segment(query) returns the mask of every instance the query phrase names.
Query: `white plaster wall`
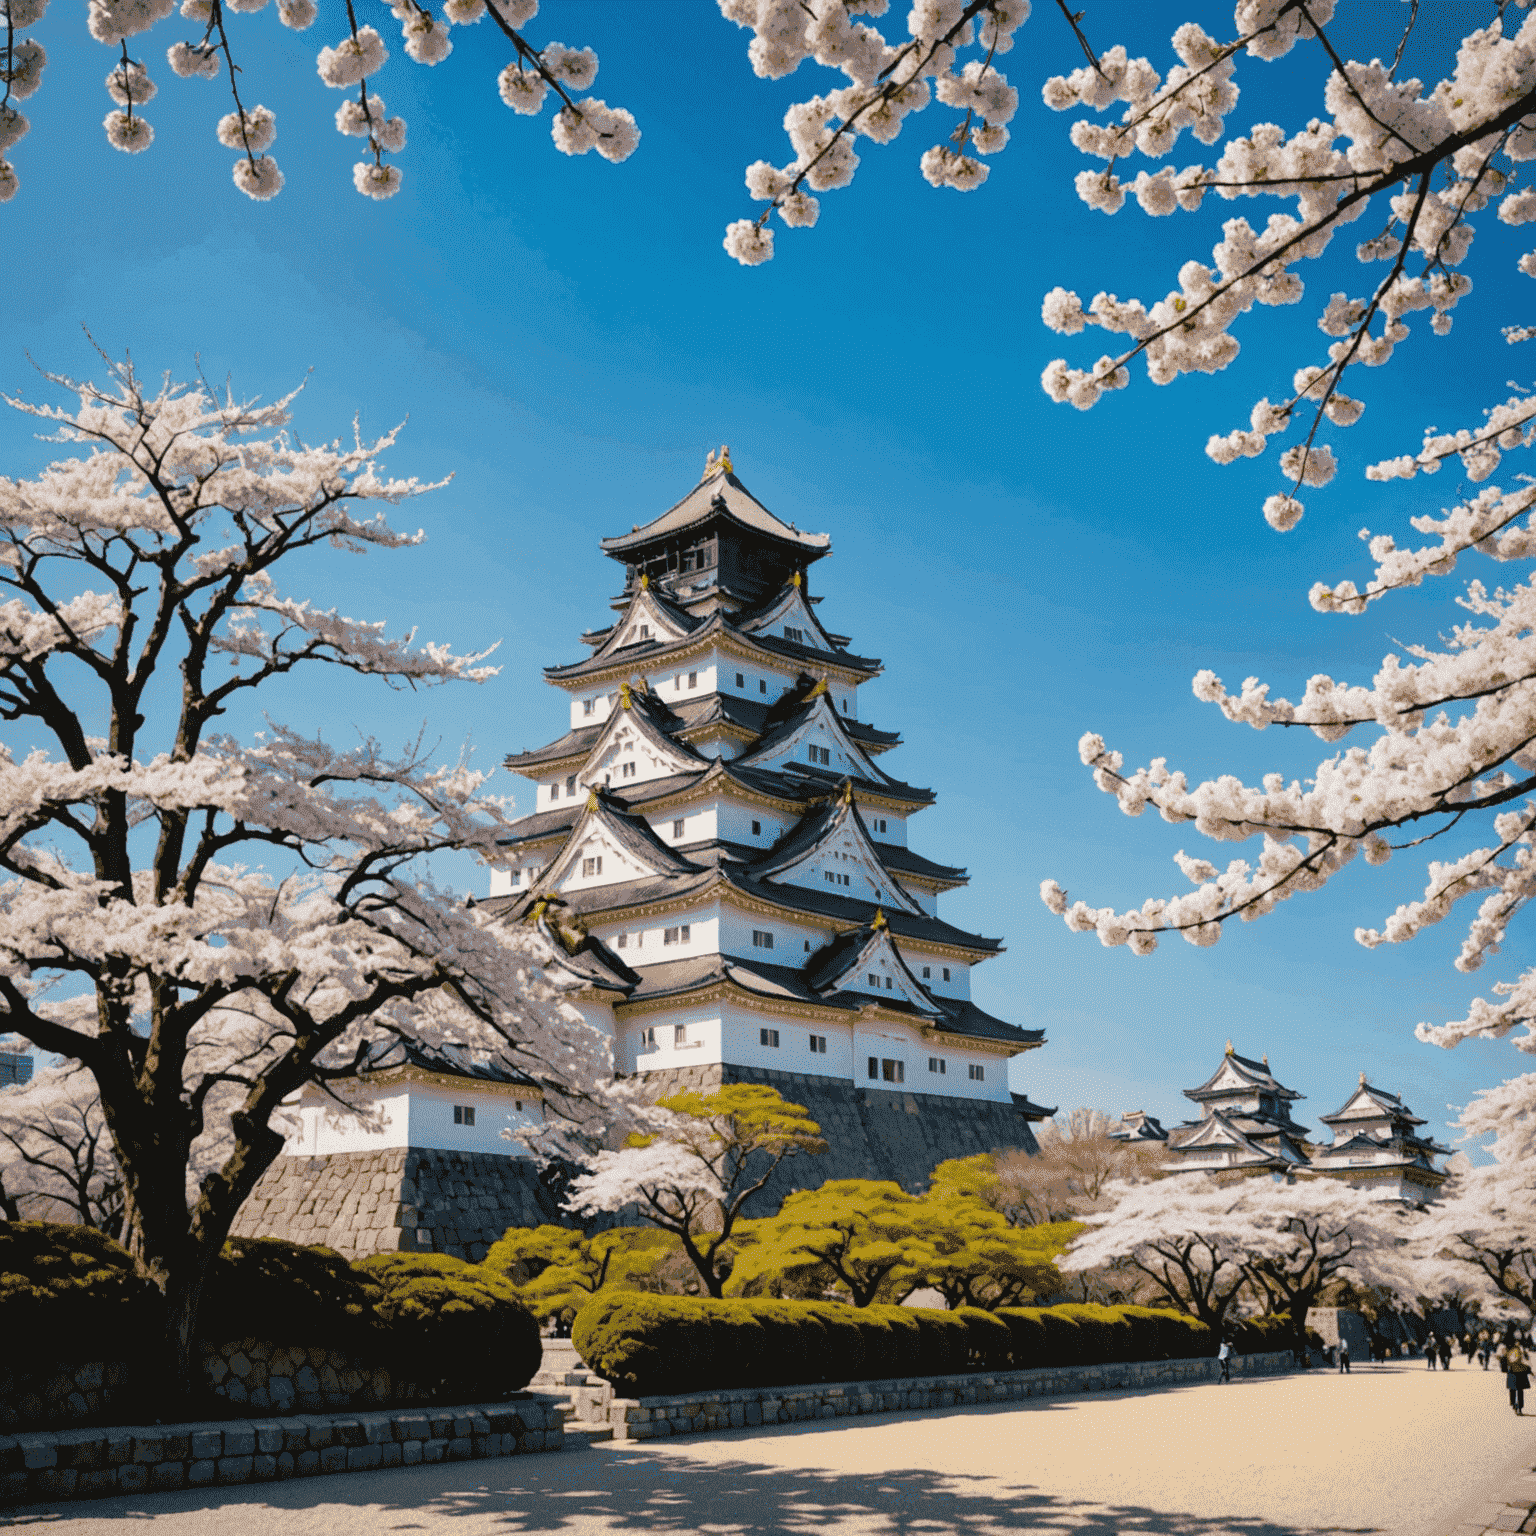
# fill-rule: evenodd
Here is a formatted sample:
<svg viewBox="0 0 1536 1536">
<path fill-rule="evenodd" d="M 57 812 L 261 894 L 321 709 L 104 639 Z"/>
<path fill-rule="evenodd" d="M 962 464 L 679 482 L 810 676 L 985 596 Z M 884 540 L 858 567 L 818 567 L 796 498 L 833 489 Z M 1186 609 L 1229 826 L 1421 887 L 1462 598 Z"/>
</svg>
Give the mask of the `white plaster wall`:
<svg viewBox="0 0 1536 1536">
<path fill-rule="evenodd" d="M 712 840 L 719 836 L 716 803 L 695 803 L 671 812 L 660 813 L 648 818 L 649 824 L 660 841 L 670 846 Z M 680 819 L 685 822 L 682 837 L 674 837 L 674 823 Z"/>
<path fill-rule="evenodd" d="M 623 1048 L 634 1069 L 641 1071 L 719 1063 L 724 1059 L 721 1054 L 722 1026 L 718 1008 L 702 1005 L 668 1011 L 664 1014 L 649 1014 L 622 1022 L 619 1026 L 623 1033 Z M 657 1040 L 654 1048 L 640 1044 L 640 1033 L 647 1028 L 654 1028 Z M 686 1028 L 686 1041 L 681 1047 L 675 1043 L 675 1031 L 678 1026 Z"/>
<path fill-rule="evenodd" d="M 902 814 L 860 803 L 859 810 L 874 841 L 904 847 L 908 846 L 906 819 Z"/>
<path fill-rule="evenodd" d="M 945 1095 L 956 1098 L 1011 1103 L 1005 1059 L 941 1046 L 923 1040 L 918 1032 L 888 1023 L 870 1024 L 861 1022 L 855 1026 L 853 1046 L 854 1081 L 860 1087 Z M 899 1085 L 888 1084 L 881 1078 L 871 1079 L 868 1075 L 868 1058 L 903 1060 L 906 1080 Z M 942 1074 L 928 1072 L 929 1056 L 945 1057 L 947 1070 Z M 985 1079 L 979 1082 L 970 1080 L 967 1067 L 974 1062 L 984 1067 Z"/>
<path fill-rule="evenodd" d="M 832 929 L 807 922 L 799 922 L 745 912 L 724 904 L 719 910 L 719 953 L 797 968 L 804 964 L 809 955 L 821 948 L 832 936 Z M 753 943 L 753 931 L 758 929 L 773 932 L 774 948 L 770 950 L 756 948 Z"/>
<path fill-rule="evenodd" d="M 692 658 L 648 675 L 648 683 L 662 701 L 670 707 L 700 699 L 716 691 L 718 659 L 714 652 L 703 656 Z M 695 679 L 690 687 L 689 678 Z"/>
<path fill-rule="evenodd" d="M 726 1060 L 738 1064 L 845 1080 L 852 1078 L 853 1066 L 852 1044 L 853 1030 L 851 1021 L 814 1021 L 778 1015 L 760 1014 L 746 1009 L 729 1007 L 722 1011 Z M 828 1041 L 825 1054 L 812 1054 L 808 1038 L 815 1033 Z M 766 1028 L 779 1032 L 779 1047 L 763 1046 L 760 1032 Z"/>
<path fill-rule="evenodd" d="M 607 684 L 600 690 L 589 689 L 570 696 L 570 726 L 573 730 L 602 724 L 608 717 L 615 705 L 618 695 L 612 684 Z M 591 700 L 593 707 L 590 714 L 585 711 L 586 700 Z"/>
<path fill-rule="evenodd" d="M 503 1141 L 498 1134 L 503 1126 L 514 1129 L 539 1124 L 542 1110 L 536 1097 L 518 1101 L 515 1095 L 490 1092 L 468 1081 L 461 1087 L 443 1088 L 421 1083 L 398 1084 L 378 1093 L 358 1093 L 357 1109 L 351 1112 L 311 1091 L 295 1107 L 299 1127 L 284 1143 L 289 1154 L 318 1155 L 411 1147 L 527 1155 L 519 1143 Z M 454 1126 L 452 1110 L 455 1104 L 475 1107 L 476 1123 L 474 1127 Z"/>
<path fill-rule="evenodd" d="M 917 888 L 901 882 L 902 888 L 910 898 L 916 901 L 925 913 L 931 916 L 938 916 L 938 894 L 923 889 Z"/>
<path fill-rule="evenodd" d="M 712 657 L 718 691 L 738 697 L 756 700 L 760 702 L 774 702 L 786 690 L 798 675 L 798 669 L 785 669 L 741 660 L 715 652 Z M 738 675 L 743 680 L 737 683 Z"/>
<path fill-rule="evenodd" d="M 970 967 L 952 959 L 944 959 L 925 952 L 912 944 L 898 943 L 898 951 L 917 979 L 936 996 L 960 1000 L 970 1000 Z M 950 973 L 947 981 L 944 974 L 946 967 Z M 929 974 L 924 975 L 925 967 Z"/>
<path fill-rule="evenodd" d="M 594 925 L 590 931 L 611 948 L 627 965 L 648 967 L 696 956 L 720 953 L 718 937 L 720 910 L 716 903 L 690 913 Z M 689 926 L 689 939 L 669 945 L 665 943 L 665 928 Z M 621 949 L 616 942 L 620 933 L 627 935 L 628 943 Z"/>
<path fill-rule="evenodd" d="M 715 805 L 717 835 L 722 839 L 764 849 L 771 847 L 797 820 L 792 815 L 776 813 L 723 797 Z M 759 825 L 759 832 L 752 831 L 754 821 Z"/>
<path fill-rule="evenodd" d="M 411 1084 L 409 1096 L 409 1133 L 411 1146 L 441 1150 L 493 1153 L 517 1156 L 529 1155 L 519 1142 L 503 1140 L 499 1133 L 504 1128 L 514 1130 L 538 1124 L 542 1117 L 538 1099 L 522 1099 L 520 1111 L 515 1095 L 483 1092 L 470 1085 L 439 1088 L 435 1085 Z M 453 1124 L 454 1105 L 473 1105 L 477 1113 L 474 1127 Z"/>
</svg>

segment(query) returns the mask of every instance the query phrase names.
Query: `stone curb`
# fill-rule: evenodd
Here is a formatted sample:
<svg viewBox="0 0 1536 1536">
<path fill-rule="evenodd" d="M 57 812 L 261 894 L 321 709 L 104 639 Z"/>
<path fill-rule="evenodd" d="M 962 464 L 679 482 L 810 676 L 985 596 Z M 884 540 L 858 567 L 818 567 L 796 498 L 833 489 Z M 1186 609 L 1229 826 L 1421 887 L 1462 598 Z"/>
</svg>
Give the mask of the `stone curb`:
<svg viewBox="0 0 1536 1536">
<path fill-rule="evenodd" d="M 563 1401 L 553 1395 L 519 1392 L 502 1402 L 389 1411 L 299 1415 L 284 1418 L 59 1430 L 0 1437 L 0 1504 L 12 1505 L 214 1485 L 222 1486 L 378 1468 L 562 1450 L 564 1443 Z"/>
<path fill-rule="evenodd" d="M 981 1405 L 1078 1392 L 1146 1388 L 1219 1380 L 1219 1368 L 1215 1359 L 1199 1358 L 987 1373 L 727 1390 L 607 1401 L 603 1415 L 617 1440 L 638 1440 L 883 1413 Z M 1275 1375 L 1294 1368 L 1293 1355 L 1288 1351 L 1233 1357 L 1233 1377 Z M 578 1396 L 578 1413 L 587 1404 Z"/>
<path fill-rule="evenodd" d="M 1518 1472 L 1503 1486 L 1469 1512 L 1465 1520 L 1438 1528 L 1434 1536 L 1504 1536 L 1518 1532 L 1536 1532 L 1536 1467 Z"/>
</svg>

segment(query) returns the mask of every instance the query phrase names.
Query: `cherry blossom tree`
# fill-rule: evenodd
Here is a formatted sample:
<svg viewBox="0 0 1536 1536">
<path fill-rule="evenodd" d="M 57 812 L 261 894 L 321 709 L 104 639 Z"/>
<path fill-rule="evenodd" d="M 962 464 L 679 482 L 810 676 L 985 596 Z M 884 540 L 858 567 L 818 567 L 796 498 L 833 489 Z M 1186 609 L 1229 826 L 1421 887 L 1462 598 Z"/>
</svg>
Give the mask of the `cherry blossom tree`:
<svg viewBox="0 0 1536 1536">
<path fill-rule="evenodd" d="M 165 382 L 152 391 L 123 363 L 105 388 L 47 376 L 77 397 L 71 407 L 11 401 L 77 451 L 28 478 L 0 478 L 0 710 L 19 749 L 0 748 L 0 1025 L 90 1075 L 124 1186 L 128 1240 L 168 1296 L 168 1379 L 186 1391 L 202 1281 L 246 1195 L 283 1146 L 281 1103 L 304 1084 L 343 1074 L 370 1039 L 407 1035 L 497 1055 L 537 1074 L 566 1109 L 611 1073 L 606 1044 L 541 978 L 538 940 L 501 929 L 430 879 L 423 861 L 449 849 L 494 861 L 504 812 L 466 760 L 435 765 L 417 745 L 394 755 L 373 739 L 342 747 L 276 722 L 248 743 L 220 730 L 221 720 L 257 693 L 273 703 L 285 677 L 323 665 L 413 689 L 492 676 L 486 659 L 342 615 L 282 589 L 278 577 L 314 550 L 402 550 L 423 537 L 391 527 L 386 510 L 430 488 L 383 474 L 378 459 L 396 438 L 309 447 L 286 433 L 293 395 L 266 405 Z"/>
<path fill-rule="evenodd" d="M 32 1219 L 64 1220 L 92 1226 L 115 1237 L 121 1234 L 124 1211 L 124 1182 L 112 1150 L 99 1095 L 90 1076 L 75 1063 L 60 1069 L 43 1071 L 26 1084 L 10 1087 L 0 1094 L 0 1199 L 8 1220 Z"/>
<path fill-rule="evenodd" d="M 1367 1284 L 1398 1278 L 1395 1256 L 1406 1236 L 1404 1215 L 1388 1202 L 1373 1201 L 1344 1182 L 1321 1177 L 1288 1182 L 1262 1176 L 1176 1174 L 1150 1182 L 1113 1188 L 1109 1207 L 1080 1218 L 1090 1228 L 1056 1264 L 1064 1272 L 1085 1271 L 1123 1259 L 1142 1272 L 1166 1301 L 1219 1331 L 1241 1292 L 1266 1302 L 1266 1310 L 1289 1311 L 1298 1337 L 1319 1291 L 1339 1275 Z"/>
<path fill-rule="evenodd" d="M 675 1235 L 710 1297 L 720 1298 L 731 1269 L 733 1235 L 749 1201 L 765 1188 L 780 1164 L 789 1157 L 826 1152 L 826 1143 L 804 1107 L 786 1102 L 775 1088 L 735 1083 L 704 1094 L 693 1089 L 662 1097 L 648 1116 L 650 1129 L 632 1133 L 623 1149 L 597 1152 L 588 1172 L 573 1179 L 568 1210 L 593 1215 L 637 1209 L 642 1218 Z"/>
</svg>

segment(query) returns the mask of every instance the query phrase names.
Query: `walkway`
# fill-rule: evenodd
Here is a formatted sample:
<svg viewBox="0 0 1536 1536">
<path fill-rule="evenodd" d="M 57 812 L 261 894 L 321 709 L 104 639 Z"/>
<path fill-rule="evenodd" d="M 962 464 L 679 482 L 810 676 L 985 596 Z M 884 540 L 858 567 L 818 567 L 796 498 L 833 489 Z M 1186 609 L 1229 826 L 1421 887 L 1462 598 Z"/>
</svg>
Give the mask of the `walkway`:
<svg viewBox="0 0 1536 1536">
<path fill-rule="evenodd" d="M 180 1492 L 0 1515 L 0 1524 L 33 1525 L 76 1536 L 123 1536 L 122 1521 L 154 1516 L 154 1536 L 384 1536 L 396 1532 L 480 1536 L 738 1533 L 742 1536 L 1121 1536 L 1134 1531 L 1181 1536 L 1312 1536 L 1319 1532 L 1435 1536 L 1473 1519 L 1518 1470 L 1536 1465 L 1536 1420 L 1511 1414 L 1497 1373 L 1459 1367 L 1446 1375 L 1405 1364 L 1359 1368 L 1348 1378 L 1325 1372 L 1141 1393 L 1107 1394 L 988 1408 L 658 1442 L 573 1448 L 564 1454 L 364 1474 L 221 1491 Z"/>
</svg>

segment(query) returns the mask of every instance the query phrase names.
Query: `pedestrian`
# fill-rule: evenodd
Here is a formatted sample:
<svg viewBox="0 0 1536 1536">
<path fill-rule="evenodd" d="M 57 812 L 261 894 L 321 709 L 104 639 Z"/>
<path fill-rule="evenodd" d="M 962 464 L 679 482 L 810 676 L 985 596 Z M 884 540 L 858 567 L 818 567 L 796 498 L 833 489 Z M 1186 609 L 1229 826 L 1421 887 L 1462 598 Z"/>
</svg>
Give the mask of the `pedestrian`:
<svg viewBox="0 0 1536 1536">
<path fill-rule="evenodd" d="M 1220 1382 L 1230 1382 L 1230 1362 L 1233 1352 L 1232 1344 L 1228 1338 L 1223 1337 L 1219 1345 L 1218 1354 L 1221 1369 Z"/>
<path fill-rule="evenodd" d="M 1489 1337 L 1485 1331 L 1479 1338 L 1479 1347 L 1478 1354 L 1481 1366 L 1484 1371 L 1488 1369 L 1493 1346 Z"/>
<path fill-rule="evenodd" d="M 1338 1347 L 1338 1369 L 1340 1373 L 1350 1373 L 1350 1353 L 1347 1341 L 1341 1338 Z"/>
<path fill-rule="evenodd" d="M 1436 1369 L 1437 1359 L 1437 1340 L 1435 1335 L 1432 1331 L 1426 1339 L 1424 1348 L 1427 1362 L 1427 1369 L 1432 1370 Z"/>
<path fill-rule="evenodd" d="M 1453 1352 L 1450 1336 L 1442 1336 L 1439 1341 L 1438 1350 L 1442 1370 L 1449 1371 Z"/>
<path fill-rule="evenodd" d="M 1523 1415 L 1524 1394 L 1530 1383 L 1529 1367 L 1527 1357 L 1518 1345 L 1511 1345 L 1505 1356 L 1506 1382 L 1511 1406 L 1518 1415 Z"/>
</svg>

